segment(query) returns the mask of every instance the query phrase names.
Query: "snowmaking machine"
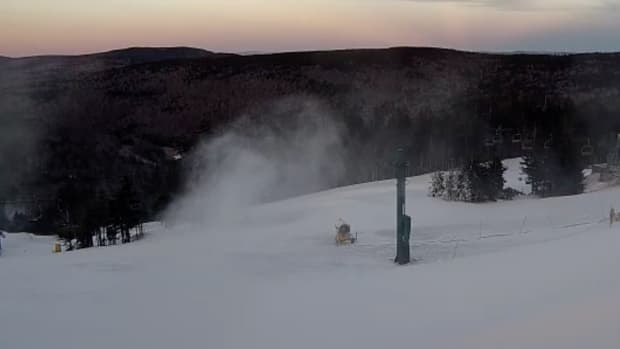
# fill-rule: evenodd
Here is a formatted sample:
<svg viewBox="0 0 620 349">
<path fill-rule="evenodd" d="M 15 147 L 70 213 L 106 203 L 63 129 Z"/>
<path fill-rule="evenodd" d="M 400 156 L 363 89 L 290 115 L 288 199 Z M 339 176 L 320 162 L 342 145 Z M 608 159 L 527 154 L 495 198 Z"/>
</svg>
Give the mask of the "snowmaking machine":
<svg viewBox="0 0 620 349">
<path fill-rule="evenodd" d="M 351 231 L 350 225 L 346 223 L 341 219 L 340 219 L 338 224 L 335 225 L 336 231 L 336 235 L 335 240 L 337 245 L 352 244 L 357 241 L 357 234 L 353 235 Z"/>
</svg>

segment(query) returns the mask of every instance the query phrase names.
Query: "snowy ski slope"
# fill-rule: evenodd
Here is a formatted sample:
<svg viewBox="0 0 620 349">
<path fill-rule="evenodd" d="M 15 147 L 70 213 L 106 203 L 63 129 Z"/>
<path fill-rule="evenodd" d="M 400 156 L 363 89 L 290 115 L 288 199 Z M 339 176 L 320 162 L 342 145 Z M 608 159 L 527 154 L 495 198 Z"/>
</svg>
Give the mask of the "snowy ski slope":
<svg viewBox="0 0 620 349">
<path fill-rule="evenodd" d="M 239 220 L 218 226 L 178 225 L 167 229 L 158 223 L 148 224 L 146 237 L 137 243 L 51 255 L 51 239 L 12 234 L 3 243 L 5 253 L 0 259 L 0 348 L 368 348 L 401 347 L 424 348 L 619 348 L 620 339 L 620 225 L 610 228 L 606 217 L 610 206 L 620 207 L 620 188 L 610 188 L 573 197 L 519 200 L 486 204 L 452 203 L 426 197 L 429 175 L 409 179 L 407 213 L 413 217 L 412 254 L 420 262 L 401 268 L 390 263 L 394 254 L 395 180 L 346 187 L 255 207 L 244 211 Z M 359 235 L 359 244 L 338 247 L 333 244 L 335 222 L 344 218 Z M 507 177 L 512 187 L 519 186 L 518 160 L 511 160 Z"/>
</svg>

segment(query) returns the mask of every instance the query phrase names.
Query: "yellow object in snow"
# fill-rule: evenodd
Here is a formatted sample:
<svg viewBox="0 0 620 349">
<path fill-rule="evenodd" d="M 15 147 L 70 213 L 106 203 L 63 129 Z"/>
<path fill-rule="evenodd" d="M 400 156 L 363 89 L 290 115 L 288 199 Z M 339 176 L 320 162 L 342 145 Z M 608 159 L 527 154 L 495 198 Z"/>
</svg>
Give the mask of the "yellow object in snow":
<svg viewBox="0 0 620 349">
<path fill-rule="evenodd" d="M 339 244 L 348 244 L 352 242 L 352 238 L 351 237 L 349 234 L 343 235 L 341 234 L 337 234 L 336 237 L 336 242 Z"/>
<path fill-rule="evenodd" d="M 54 241 L 53 249 L 53 253 L 60 253 L 61 251 L 61 246 L 59 242 L 57 240 L 55 243 Z"/>
<path fill-rule="evenodd" d="M 352 236 L 351 232 L 350 225 L 349 225 L 341 220 L 340 219 L 340 224 L 336 226 L 336 237 L 335 239 L 337 244 L 347 244 L 354 243 L 356 239 Z"/>
</svg>

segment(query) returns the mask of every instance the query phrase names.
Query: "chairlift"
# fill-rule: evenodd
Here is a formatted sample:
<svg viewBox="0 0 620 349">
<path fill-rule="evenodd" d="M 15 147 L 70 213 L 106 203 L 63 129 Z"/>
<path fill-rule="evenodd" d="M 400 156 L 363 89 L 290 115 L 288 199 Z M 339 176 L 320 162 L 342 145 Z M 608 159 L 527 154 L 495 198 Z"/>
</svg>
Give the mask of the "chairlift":
<svg viewBox="0 0 620 349">
<path fill-rule="evenodd" d="M 534 138 L 530 136 L 531 137 L 526 137 L 521 141 L 522 150 L 526 151 L 530 151 L 534 149 Z"/>
<path fill-rule="evenodd" d="M 587 157 L 592 156 L 594 152 L 594 148 L 593 147 L 590 143 L 590 139 L 588 137 L 587 143 L 581 148 L 581 152 L 582 156 Z"/>
<path fill-rule="evenodd" d="M 544 149 L 548 150 L 552 147 L 553 143 L 553 136 L 550 136 L 544 143 Z"/>
<path fill-rule="evenodd" d="M 522 137 L 521 133 L 515 133 L 512 138 L 512 142 L 513 144 L 517 144 L 522 142 Z"/>
<path fill-rule="evenodd" d="M 484 142 L 485 147 L 489 147 L 489 148 L 494 146 L 495 144 L 494 139 L 490 138 L 486 138 Z"/>
<path fill-rule="evenodd" d="M 503 130 L 502 126 L 498 126 L 496 130 L 495 131 L 495 135 L 493 138 L 494 143 L 498 144 L 499 145 L 503 144 L 504 140 L 503 133 L 504 130 Z"/>
<path fill-rule="evenodd" d="M 497 133 L 493 138 L 493 142 L 496 144 L 503 144 L 503 135 L 502 137 L 501 133 Z"/>
</svg>

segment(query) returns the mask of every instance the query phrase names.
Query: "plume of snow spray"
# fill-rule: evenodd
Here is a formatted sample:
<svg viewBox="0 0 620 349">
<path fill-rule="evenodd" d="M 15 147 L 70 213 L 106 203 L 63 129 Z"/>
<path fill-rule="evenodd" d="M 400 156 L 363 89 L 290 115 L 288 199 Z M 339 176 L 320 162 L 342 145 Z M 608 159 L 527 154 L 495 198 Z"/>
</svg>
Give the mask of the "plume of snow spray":
<svg viewBox="0 0 620 349">
<path fill-rule="evenodd" d="M 193 165 L 188 177 L 185 194 L 171 206 L 166 216 L 168 220 L 216 225 L 234 222 L 243 217 L 249 208 L 258 204 L 321 190 L 337 184 L 344 172 L 342 151 L 341 128 L 328 111 L 319 102 L 306 98 L 295 97 L 279 101 L 255 113 L 243 116 L 220 134 L 204 141 L 192 156 Z"/>
</svg>

